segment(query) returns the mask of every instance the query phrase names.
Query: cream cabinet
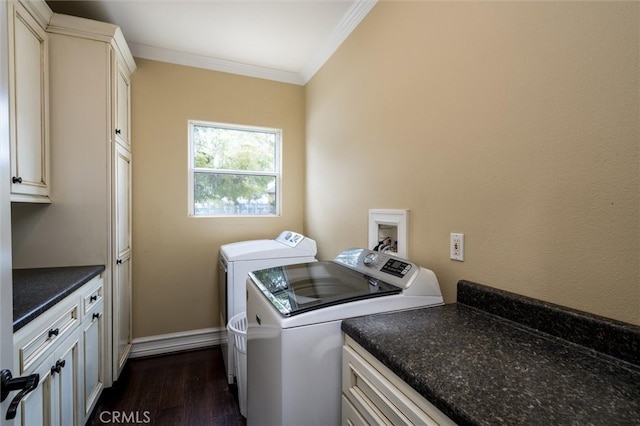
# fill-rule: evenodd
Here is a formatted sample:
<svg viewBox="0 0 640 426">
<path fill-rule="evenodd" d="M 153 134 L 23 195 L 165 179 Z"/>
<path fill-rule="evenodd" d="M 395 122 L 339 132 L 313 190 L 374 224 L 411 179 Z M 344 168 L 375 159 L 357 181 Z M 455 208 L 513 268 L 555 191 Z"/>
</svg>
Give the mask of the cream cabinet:
<svg viewBox="0 0 640 426">
<path fill-rule="evenodd" d="M 352 339 L 346 335 L 343 349 L 342 372 L 342 425 L 388 425 L 392 426 L 407 425 L 447 425 L 454 426 L 455 423 Z"/>
<path fill-rule="evenodd" d="M 28 371 L 39 375 L 39 382 L 38 386 L 21 400 L 17 413 L 14 424 L 22 426 L 44 425 L 52 423 L 52 410 L 55 405 L 53 402 L 52 391 L 55 387 L 53 383 L 53 375 L 51 371 L 51 364 L 53 361 L 53 356 L 51 355 L 35 368 Z"/>
<path fill-rule="evenodd" d="M 83 396 L 83 410 L 81 414 L 84 424 L 89 417 L 98 400 L 104 387 L 104 378 L 105 366 L 103 362 L 104 358 L 104 293 L 103 280 L 86 285 L 82 295 L 83 317 L 81 328 L 82 332 L 83 378 L 80 391 Z"/>
<path fill-rule="evenodd" d="M 113 366 L 114 376 L 118 377 L 124 366 L 132 348 L 132 194 L 132 165 L 130 123 L 130 73 L 125 66 L 125 62 L 114 49 L 113 53 L 112 79 L 114 83 L 113 104 L 115 108 L 113 115 L 115 121 L 113 131 L 113 196 L 113 236 L 115 264 L 113 274 L 113 328 L 114 332 L 113 355 Z"/>
<path fill-rule="evenodd" d="M 114 343 L 114 369 L 118 375 L 124 366 L 130 352 L 132 343 L 132 329 L 131 280 L 132 276 L 131 263 L 132 246 L 131 229 L 131 155 L 126 146 L 121 145 L 116 134 L 114 166 L 114 201 L 115 219 L 114 234 L 116 262 L 113 279 L 114 299 L 113 325 L 119 340 Z"/>
<path fill-rule="evenodd" d="M 103 384 L 108 388 L 118 377 L 131 351 L 132 331 L 131 296 L 132 292 L 131 270 L 133 260 L 131 202 L 132 187 L 131 156 L 130 77 L 137 67 L 119 28 L 115 25 L 54 13 L 48 27 L 50 51 L 51 115 L 51 138 L 54 154 L 52 168 L 55 185 L 51 196 L 55 201 L 46 215 L 46 238 L 52 241 L 81 241 L 56 248 L 58 257 L 50 262 L 76 264 L 105 264 L 104 314 L 101 320 L 104 328 L 105 373 Z"/>
<path fill-rule="evenodd" d="M 17 203 L 13 204 L 12 237 L 22 243 L 14 248 L 12 259 L 15 268 L 34 268 L 44 265 L 105 265 L 104 288 L 101 317 L 103 362 L 106 367 L 98 385 L 108 387 L 117 379 L 131 349 L 132 331 L 131 297 L 133 256 L 131 207 L 132 179 L 130 90 L 132 74 L 137 67 L 119 27 L 111 24 L 53 13 L 46 27 L 48 50 L 51 160 L 51 204 L 34 215 L 33 206 Z M 85 392 L 92 393 L 87 383 Z M 87 329 L 86 333 L 95 333 L 94 329 Z M 43 1 L 35 3 L 47 6 Z"/>
<path fill-rule="evenodd" d="M 9 49 L 10 109 L 11 201 L 49 203 L 50 199 L 49 109 L 48 36 L 44 28 L 50 15 L 47 10 L 38 7 L 38 3 L 7 1 L 9 21 L 8 30 Z"/>
<path fill-rule="evenodd" d="M 53 403 L 52 415 L 53 419 L 52 424 L 57 424 L 62 426 L 69 425 L 80 425 L 84 423 L 81 419 L 80 405 L 80 399 L 77 398 L 80 380 L 81 370 L 83 362 L 80 358 L 80 346 L 81 336 L 78 329 L 64 342 L 59 347 L 54 353 L 50 369 L 52 377 L 52 383 L 51 400 Z"/>
<path fill-rule="evenodd" d="M 103 300 L 103 276 L 97 276 L 55 305 L 14 334 L 14 358 L 16 369 L 22 375 L 39 374 L 40 378 L 38 387 L 24 397 L 21 401 L 16 414 L 16 424 L 25 426 L 52 425 L 68 426 L 85 424 L 95 404 L 102 388 L 103 366 L 101 352 L 102 330 L 101 323 Z"/>
<path fill-rule="evenodd" d="M 127 360 L 131 350 L 132 344 L 132 323 L 131 318 L 132 314 L 131 305 L 131 256 L 118 260 L 116 271 L 114 278 L 114 288 L 115 292 L 114 296 L 116 301 L 115 306 L 113 326 L 114 326 L 114 339 L 117 334 L 118 340 L 114 342 L 114 347 L 113 370 L 119 375 L 123 368 Z"/>
<path fill-rule="evenodd" d="M 122 65 L 121 61 L 116 61 L 116 65 L 114 68 L 114 79 L 116 89 L 114 94 L 115 100 L 114 104 L 116 109 L 115 116 L 115 126 L 114 130 L 115 140 L 128 150 L 131 149 L 130 144 L 131 138 L 130 131 L 130 86 L 129 71 Z"/>
<path fill-rule="evenodd" d="M 53 353 L 43 359 L 34 369 L 27 372 L 27 374 L 36 373 L 40 375 L 39 386 L 22 400 L 16 417 L 17 424 L 26 426 L 49 425 L 71 426 L 83 424 L 79 412 L 79 401 L 76 397 L 78 390 L 80 371 L 80 336 L 77 328 L 68 338 L 58 345 Z"/>
</svg>

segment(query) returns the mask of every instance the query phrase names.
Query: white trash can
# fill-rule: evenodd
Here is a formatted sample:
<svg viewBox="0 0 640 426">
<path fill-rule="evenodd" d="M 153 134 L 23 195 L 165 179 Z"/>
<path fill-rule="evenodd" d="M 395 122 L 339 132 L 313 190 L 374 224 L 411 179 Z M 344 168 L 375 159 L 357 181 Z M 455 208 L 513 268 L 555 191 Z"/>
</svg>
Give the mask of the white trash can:
<svg viewBox="0 0 640 426">
<path fill-rule="evenodd" d="M 240 412 L 246 419 L 247 397 L 247 346 L 246 339 L 247 323 L 246 312 L 241 312 L 230 319 L 227 328 L 231 335 L 233 336 L 235 371 L 237 381 Z M 231 338 L 228 343 L 231 344 Z"/>
</svg>

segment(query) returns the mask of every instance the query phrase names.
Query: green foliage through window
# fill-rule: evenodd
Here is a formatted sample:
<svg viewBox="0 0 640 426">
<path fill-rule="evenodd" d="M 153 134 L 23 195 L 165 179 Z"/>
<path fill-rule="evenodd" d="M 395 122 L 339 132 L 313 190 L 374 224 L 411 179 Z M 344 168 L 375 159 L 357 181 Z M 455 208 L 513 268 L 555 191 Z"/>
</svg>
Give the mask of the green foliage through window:
<svg viewBox="0 0 640 426">
<path fill-rule="evenodd" d="M 279 162 L 280 130 L 225 125 L 189 121 L 190 141 L 192 197 L 191 214 L 198 216 L 233 215 L 278 215 Z"/>
</svg>

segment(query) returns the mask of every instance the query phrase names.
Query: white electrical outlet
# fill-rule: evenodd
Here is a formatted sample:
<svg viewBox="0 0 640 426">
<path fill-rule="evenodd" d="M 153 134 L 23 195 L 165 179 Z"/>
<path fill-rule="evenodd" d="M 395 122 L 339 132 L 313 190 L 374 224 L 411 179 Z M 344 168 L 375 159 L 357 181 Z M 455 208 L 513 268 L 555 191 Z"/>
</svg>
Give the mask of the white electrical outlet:
<svg viewBox="0 0 640 426">
<path fill-rule="evenodd" d="M 458 233 L 450 233 L 450 259 L 460 261 L 464 261 L 464 234 Z"/>
</svg>

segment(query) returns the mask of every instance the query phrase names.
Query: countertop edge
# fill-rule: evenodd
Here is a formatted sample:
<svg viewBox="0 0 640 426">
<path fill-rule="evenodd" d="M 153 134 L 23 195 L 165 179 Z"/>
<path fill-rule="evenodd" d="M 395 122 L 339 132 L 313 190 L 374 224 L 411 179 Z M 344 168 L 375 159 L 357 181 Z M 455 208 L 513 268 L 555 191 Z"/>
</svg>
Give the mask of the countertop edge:
<svg viewBox="0 0 640 426">
<path fill-rule="evenodd" d="M 105 265 L 86 265 L 88 266 L 49 268 L 29 268 L 13 270 L 13 302 L 14 306 L 13 331 L 15 333 L 37 317 L 68 296 L 105 270 Z"/>
</svg>

